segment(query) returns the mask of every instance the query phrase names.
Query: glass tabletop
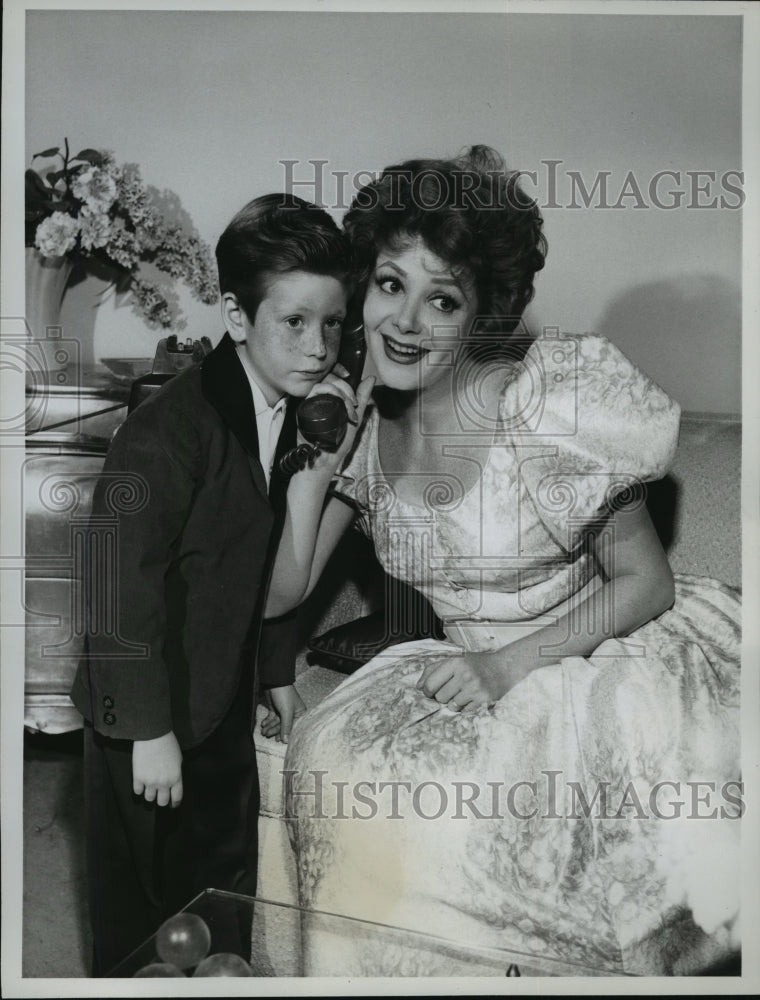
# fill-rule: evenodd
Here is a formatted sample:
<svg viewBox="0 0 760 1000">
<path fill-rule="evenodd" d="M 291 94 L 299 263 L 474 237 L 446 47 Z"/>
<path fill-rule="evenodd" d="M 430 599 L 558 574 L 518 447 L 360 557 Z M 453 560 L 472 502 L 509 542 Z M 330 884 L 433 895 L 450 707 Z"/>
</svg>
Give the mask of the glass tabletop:
<svg viewBox="0 0 760 1000">
<path fill-rule="evenodd" d="M 276 977 L 386 975 L 486 977 L 523 976 L 625 976 L 620 968 L 587 965 L 512 949 L 474 946 L 413 930 L 239 894 L 209 889 L 196 896 L 181 912 L 167 921 L 155 934 L 111 971 L 110 977 L 231 976 Z M 376 960 L 381 955 L 390 962 L 394 972 L 382 972 Z"/>
</svg>

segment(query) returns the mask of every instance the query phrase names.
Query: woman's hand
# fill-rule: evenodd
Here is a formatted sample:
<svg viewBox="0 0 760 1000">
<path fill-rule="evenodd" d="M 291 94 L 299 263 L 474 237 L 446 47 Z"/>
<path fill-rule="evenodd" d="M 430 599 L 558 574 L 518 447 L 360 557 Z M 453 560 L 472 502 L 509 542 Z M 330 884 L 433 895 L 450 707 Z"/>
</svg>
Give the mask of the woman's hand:
<svg viewBox="0 0 760 1000">
<path fill-rule="evenodd" d="M 145 797 L 146 802 L 155 802 L 159 807 L 171 804 L 173 808 L 179 805 L 183 795 L 182 772 L 182 753 L 174 733 L 171 731 L 162 736 L 151 740 L 134 740 L 132 755 L 133 790 L 136 795 Z"/>
<path fill-rule="evenodd" d="M 482 706 L 488 706 L 499 700 L 520 680 L 530 672 L 519 663 L 509 658 L 507 650 L 500 650 L 493 652 L 448 654 L 434 657 L 427 661 L 416 686 L 427 696 L 457 711 L 472 712 Z"/>
<path fill-rule="evenodd" d="M 293 685 L 269 689 L 267 693 L 269 702 L 268 712 L 261 724 L 261 732 L 267 738 L 275 738 L 279 742 L 288 743 L 294 721 L 306 712 L 306 707 L 300 696 Z"/>
</svg>

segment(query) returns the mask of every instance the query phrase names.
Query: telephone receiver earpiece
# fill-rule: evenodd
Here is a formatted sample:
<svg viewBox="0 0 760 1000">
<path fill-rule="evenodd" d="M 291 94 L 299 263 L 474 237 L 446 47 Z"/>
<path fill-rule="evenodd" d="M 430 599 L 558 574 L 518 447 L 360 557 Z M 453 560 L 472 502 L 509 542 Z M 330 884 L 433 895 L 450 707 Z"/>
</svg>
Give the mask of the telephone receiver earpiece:
<svg viewBox="0 0 760 1000">
<path fill-rule="evenodd" d="M 345 407 L 342 401 L 333 395 L 324 394 L 310 398 L 299 406 L 296 415 L 298 428 L 307 442 L 319 446 L 322 451 L 334 452 L 339 448 L 346 434 L 348 421 Z"/>
<path fill-rule="evenodd" d="M 345 437 L 348 425 L 348 416 L 343 401 L 334 395 L 323 393 L 304 400 L 300 403 L 296 412 L 297 426 L 307 443 L 290 450 L 280 461 L 279 468 L 283 475 L 290 476 L 312 462 L 320 451 L 333 452 L 339 448 Z M 363 325 L 359 324 L 343 331 L 340 350 L 336 363 L 342 365 L 348 373 L 346 379 L 354 391 L 358 388 L 363 372 L 366 354 Z"/>
<path fill-rule="evenodd" d="M 296 414 L 298 427 L 305 440 L 324 451 L 333 452 L 339 448 L 346 434 L 348 419 L 345 407 L 341 399 L 326 393 L 308 398 L 299 405 Z M 343 332 L 339 354 L 336 363 L 342 365 L 348 372 L 346 380 L 354 391 L 358 388 L 362 376 L 366 354 L 366 345 L 363 333 L 363 327 L 359 325 L 350 330 Z"/>
</svg>

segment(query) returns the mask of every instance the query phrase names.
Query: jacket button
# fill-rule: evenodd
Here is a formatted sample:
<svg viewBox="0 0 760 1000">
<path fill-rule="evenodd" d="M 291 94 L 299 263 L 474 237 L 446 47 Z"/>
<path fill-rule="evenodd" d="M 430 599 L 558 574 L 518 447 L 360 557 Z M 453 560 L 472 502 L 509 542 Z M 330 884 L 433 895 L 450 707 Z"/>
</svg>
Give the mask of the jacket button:
<svg viewBox="0 0 760 1000">
<path fill-rule="evenodd" d="M 114 701 L 112 697 L 105 695 L 102 700 L 103 706 L 108 709 L 112 708 L 114 705 Z"/>
<path fill-rule="evenodd" d="M 105 724 L 110 726 L 116 723 L 116 716 L 110 712 L 106 712 L 103 717 L 103 720 Z"/>
</svg>

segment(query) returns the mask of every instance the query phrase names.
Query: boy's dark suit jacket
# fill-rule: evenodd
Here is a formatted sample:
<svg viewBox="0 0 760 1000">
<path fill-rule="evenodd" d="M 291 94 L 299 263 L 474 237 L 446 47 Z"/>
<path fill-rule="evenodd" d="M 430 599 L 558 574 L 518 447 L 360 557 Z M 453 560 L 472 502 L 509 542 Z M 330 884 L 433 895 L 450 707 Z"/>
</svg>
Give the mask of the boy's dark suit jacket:
<svg viewBox="0 0 760 1000">
<path fill-rule="evenodd" d="M 177 376 L 138 406 L 115 435 L 94 494 L 85 589 L 90 605 L 89 650 L 80 662 L 72 691 L 73 702 L 95 729 L 115 739 L 153 739 L 173 729 L 183 749 L 196 745 L 214 731 L 258 659 L 258 680 L 267 687 L 293 683 L 296 635 L 292 616 L 261 626 L 263 600 L 277 532 L 275 509 L 283 510 L 286 483 L 273 472 L 269 497 L 259 457 L 257 432 L 250 385 L 228 334 L 200 365 Z M 290 405 L 279 441 L 278 455 L 295 443 L 294 405 Z M 119 508 L 115 551 L 108 552 L 98 525 L 113 523 L 114 503 Z M 107 570 L 116 558 L 119 567 Z"/>
</svg>

